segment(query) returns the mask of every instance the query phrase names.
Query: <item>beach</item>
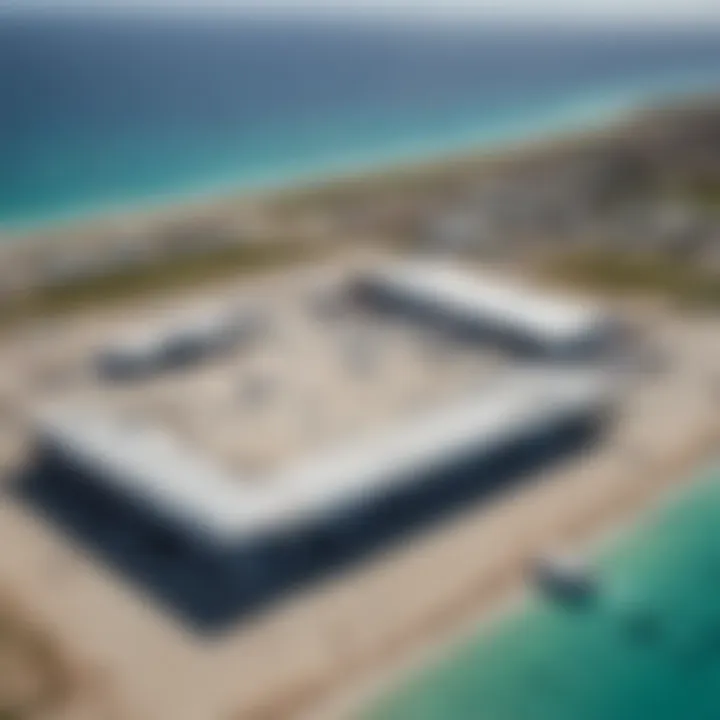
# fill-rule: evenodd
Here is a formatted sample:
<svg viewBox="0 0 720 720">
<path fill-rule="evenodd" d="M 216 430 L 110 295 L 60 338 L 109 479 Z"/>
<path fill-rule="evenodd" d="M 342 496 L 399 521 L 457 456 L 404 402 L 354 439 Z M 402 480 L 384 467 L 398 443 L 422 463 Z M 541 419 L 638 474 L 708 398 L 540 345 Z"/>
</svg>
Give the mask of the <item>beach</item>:
<svg viewBox="0 0 720 720">
<path fill-rule="evenodd" d="M 602 586 L 596 607 L 574 612 L 535 597 L 516 612 L 483 629 L 472 641 L 461 641 L 450 657 L 442 658 L 433 671 L 420 674 L 367 717 L 469 717 L 468 707 L 493 716 L 546 718 L 602 717 L 681 717 L 690 707 L 694 717 L 710 717 L 718 711 L 715 684 L 717 644 L 713 584 L 717 549 L 713 531 L 718 517 L 718 482 L 717 465 L 691 472 L 687 487 L 679 488 L 642 515 L 638 521 L 596 554 Z M 653 628 L 647 632 L 638 630 L 642 617 Z M 515 692 L 518 682 L 527 690 L 524 694 Z"/>
<path fill-rule="evenodd" d="M 464 592 L 457 590 L 447 611 L 431 615 L 407 646 L 366 676 L 366 683 L 327 707 L 324 717 L 407 718 L 475 717 L 480 713 L 502 717 L 637 717 L 646 702 L 653 702 L 654 666 L 645 678 L 634 678 L 623 662 L 634 664 L 635 654 L 623 646 L 622 629 L 625 615 L 638 606 L 665 607 L 663 617 L 682 629 L 711 621 L 712 610 L 697 611 L 711 581 L 715 547 L 709 529 L 717 519 L 717 448 L 720 432 L 717 414 L 709 406 L 704 413 L 695 405 L 693 424 L 679 426 L 690 418 L 688 406 L 662 421 L 662 406 L 679 408 L 680 385 L 665 398 L 651 385 L 642 390 L 655 396 L 642 402 L 637 394 L 626 399 L 637 411 L 622 418 L 605 445 L 585 459 L 553 471 L 514 500 L 496 504 L 474 531 L 467 527 L 467 554 L 477 554 L 476 577 L 465 579 Z M 609 588 L 601 588 L 600 637 L 616 631 L 621 639 L 599 660 L 593 658 L 598 649 L 592 640 L 594 608 L 583 621 L 583 610 L 564 609 L 539 597 L 529 580 L 533 560 L 545 554 L 569 552 L 590 559 Z M 687 689 L 673 674 L 665 685 L 675 704 L 663 708 L 661 716 L 674 717 Z M 668 608 L 664 597 L 648 594 L 668 591 L 671 598 L 684 597 L 676 576 L 688 576 L 684 605 Z M 615 705 L 629 688 L 635 705 L 620 712 Z M 576 676 L 601 673 L 598 683 L 584 677 L 585 694 L 579 692 Z M 457 571 L 460 551 L 443 561 Z M 532 692 L 517 693 L 517 686 L 531 683 Z M 577 626 L 590 626 L 586 633 L 575 638 Z M 561 651 L 564 638 L 577 645 Z M 585 658 L 587 672 L 578 668 L 579 658 Z M 711 708 L 716 701 L 709 693 L 705 700 Z M 684 333 L 675 342 L 684 342 L 690 338 Z M 665 518 L 675 518 L 675 531 Z M 697 554 L 707 559 L 698 567 Z M 503 534 L 493 537 L 492 525 Z M 689 375 L 683 384 L 690 391 Z M 650 422 L 653 403 L 656 415 Z"/>
<path fill-rule="evenodd" d="M 717 110 L 716 94 L 699 93 L 662 106 L 643 106 L 613 115 L 611 120 L 570 132 L 560 132 L 490 148 L 459 152 L 436 160 L 411 162 L 292 185 L 286 188 L 191 202 L 162 208 L 131 211 L 20 234 L 8 234 L 0 244 L 0 302 L 5 306 L 4 325 L 19 319 L 66 312 L 65 307 L 80 309 L 108 301 L 122 301 L 136 284 L 160 294 L 174 288 L 215 281 L 221 268 L 226 273 L 251 269 L 266 255 L 280 264 L 316 254 L 320 256 L 366 245 L 419 251 L 435 219 L 463 213 L 463 206 L 473 202 L 478 215 L 502 212 L 506 200 L 492 198 L 493 185 L 501 185 L 513 203 L 532 203 L 534 175 L 546 184 L 566 182 L 567 178 L 606 157 L 612 175 L 614 165 L 642 149 L 644 139 L 663 126 L 672 138 L 673 113 L 713 117 Z M 602 178 L 609 170 L 599 165 L 589 177 L 565 188 L 562 213 L 584 207 L 595 192 L 593 173 Z M 539 249 L 558 231 L 539 216 L 534 246 Z M 510 241 L 503 243 L 511 263 L 517 252 L 513 229 L 497 227 Z M 576 231 L 581 236 L 598 231 L 594 225 L 603 219 L 589 215 Z M 657 148 L 646 150 L 650 158 L 673 144 L 661 139 Z M 475 238 L 481 245 L 488 231 L 479 224 Z M 559 235 L 561 255 L 568 252 L 567 237 Z M 713 139 L 707 139 L 707 152 L 714 152 Z M 691 134 L 683 143 L 695 143 Z"/>
</svg>

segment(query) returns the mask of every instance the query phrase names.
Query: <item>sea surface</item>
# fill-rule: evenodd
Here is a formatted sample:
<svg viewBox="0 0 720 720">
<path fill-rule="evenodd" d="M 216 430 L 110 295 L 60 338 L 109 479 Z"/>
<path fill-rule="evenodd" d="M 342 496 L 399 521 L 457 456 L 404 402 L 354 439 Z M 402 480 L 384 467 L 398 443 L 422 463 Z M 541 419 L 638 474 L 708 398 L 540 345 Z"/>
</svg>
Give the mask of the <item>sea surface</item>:
<svg viewBox="0 0 720 720">
<path fill-rule="evenodd" d="M 7 12 L 0 16 L 0 228 L 24 228 L 131 207 L 141 207 L 231 191 L 284 185 L 292 182 L 536 136 L 604 122 L 619 111 L 667 96 L 720 87 L 720 31 L 705 29 L 595 29 L 381 23 L 310 20 L 283 21 L 236 17 L 174 18 L 166 16 L 24 14 Z"/>
<path fill-rule="evenodd" d="M 367 713 L 370 720 L 717 720 L 720 716 L 720 469 L 704 473 L 687 489 L 674 496 L 610 546 L 599 558 L 600 595 L 594 606 L 572 609 L 533 597 L 522 610 L 485 629 L 437 665 L 422 672 Z"/>
</svg>

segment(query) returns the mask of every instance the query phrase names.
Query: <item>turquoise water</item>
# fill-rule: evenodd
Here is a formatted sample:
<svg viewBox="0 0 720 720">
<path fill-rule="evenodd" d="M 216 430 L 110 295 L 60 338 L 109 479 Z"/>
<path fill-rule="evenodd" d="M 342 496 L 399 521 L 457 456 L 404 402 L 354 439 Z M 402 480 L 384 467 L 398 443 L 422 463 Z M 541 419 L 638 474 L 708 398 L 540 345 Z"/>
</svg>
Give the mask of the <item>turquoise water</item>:
<svg viewBox="0 0 720 720">
<path fill-rule="evenodd" d="M 437 666 L 427 669 L 374 707 L 365 717 L 375 720 L 711 720 L 720 719 L 720 470 L 703 476 L 688 489 L 646 517 L 599 559 L 602 590 L 595 606 L 567 609 L 535 597 L 521 611 L 486 629 Z"/>
<path fill-rule="evenodd" d="M 119 210 L 153 207 L 185 200 L 283 185 L 478 148 L 485 148 L 601 124 L 621 112 L 665 97 L 720 88 L 720 33 L 713 31 L 588 31 L 473 28 L 431 31 L 396 28 L 232 23 L 222 27 L 142 20 L 105 22 L 76 16 L 64 21 L 17 20 L 0 24 L 0 90 L 4 112 L 0 114 L 0 228 L 22 230 Z"/>
<path fill-rule="evenodd" d="M 205 141 L 180 152 L 175 149 L 155 158 L 155 164 L 138 164 L 133 161 L 148 138 L 126 138 L 109 160 L 113 167 L 115 189 L 107 197 L 99 194 L 93 186 L 94 176 L 80 169 L 74 175 L 75 183 L 39 204 L 31 197 L 26 208 L 17 204 L 0 217 L 0 227 L 21 230 L 125 210 L 150 209 L 187 200 L 208 199 L 242 191 L 278 189 L 302 182 L 322 181 L 333 176 L 372 170 L 401 162 L 425 161 L 464 151 L 489 150 L 521 142 L 560 136 L 564 133 L 600 127 L 630 111 L 652 103 L 673 100 L 720 88 L 720 68 L 646 79 L 641 82 L 613 83 L 544 98 L 542 101 L 488 114 L 482 107 L 465 107 L 455 115 L 442 113 L 409 117 L 401 114 L 382 118 L 340 117 L 319 120 L 303 128 L 294 128 L 292 134 L 270 125 L 254 135 Z M 43 162 L 58 168 L 74 162 L 61 145 Z"/>
</svg>

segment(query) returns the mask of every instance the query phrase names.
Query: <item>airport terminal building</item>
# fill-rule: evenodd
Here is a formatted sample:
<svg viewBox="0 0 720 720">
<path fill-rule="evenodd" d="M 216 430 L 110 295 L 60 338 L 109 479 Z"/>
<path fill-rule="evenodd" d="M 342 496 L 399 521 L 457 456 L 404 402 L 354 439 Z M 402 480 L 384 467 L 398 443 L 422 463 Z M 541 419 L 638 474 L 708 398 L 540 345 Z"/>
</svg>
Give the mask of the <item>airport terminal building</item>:
<svg viewBox="0 0 720 720">
<path fill-rule="evenodd" d="M 191 619 L 208 624 L 259 604 L 298 583 L 383 546 L 442 513 L 507 484 L 545 463 L 592 440 L 602 429 L 613 404 L 612 382 L 596 360 L 606 353 L 614 331 L 612 321 L 596 308 L 582 307 L 468 275 L 444 266 L 408 263 L 360 272 L 295 296 L 283 308 L 263 306 L 261 314 L 225 314 L 222 321 L 161 329 L 150 342 L 107 345 L 94 357 L 95 377 L 83 402 L 62 402 L 44 410 L 37 421 L 37 451 L 31 491 L 84 535 Z"/>
</svg>

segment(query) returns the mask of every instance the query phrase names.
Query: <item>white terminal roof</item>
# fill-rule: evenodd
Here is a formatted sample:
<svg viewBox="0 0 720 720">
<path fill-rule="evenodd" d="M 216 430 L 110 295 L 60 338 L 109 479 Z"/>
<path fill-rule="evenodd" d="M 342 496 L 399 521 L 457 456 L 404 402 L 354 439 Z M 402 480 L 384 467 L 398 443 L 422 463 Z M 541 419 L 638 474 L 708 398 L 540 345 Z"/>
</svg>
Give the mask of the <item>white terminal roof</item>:
<svg viewBox="0 0 720 720">
<path fill-rule="evenodd" d="M 391 265 L 376 270 L 369 276 L 372 281 L 381 283 L 387 289 L 410 300 L 417 300 L 424 303 L 431 302 L 462 319 L 486 323 L 490 321 L 546 344 L 573 342 L 594 331 L 607 319 L 607 315 L 597 307 L 568 298 L 553 297 L 493 276 L 479 276 L 461 271 L 455 266 L 419 261 Z"/>
<path fill-rule="evenodd" d="M 589 371 L 564 372 L 523 370 L 513 373 L 486 393 L 449 405 L 379 437 L 372 437 L 317 457 L 311 457 L 275 475 L 256 477 L 235 477 L 193 455 L 170 436 L 144 427 L 133 427 L 75 408 L 57 407 L 44 414 L 39 424 L 40 432 L 68 450 L 74 458 L 86 464 L 100 482 L 106 482 L 154 506 L 162 514 L 169 515 L 199 531 L 215 542 L 231 544 L 247 537 L 280 531 L 415 479 L 414 471 L 425 471 L 458 455 L 482 450 L 599 406 L 608 399 L 608 377 Z"/>
</svg>

